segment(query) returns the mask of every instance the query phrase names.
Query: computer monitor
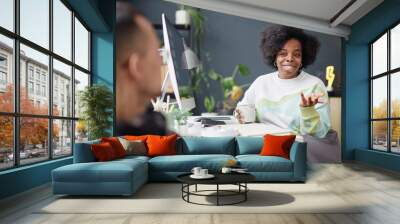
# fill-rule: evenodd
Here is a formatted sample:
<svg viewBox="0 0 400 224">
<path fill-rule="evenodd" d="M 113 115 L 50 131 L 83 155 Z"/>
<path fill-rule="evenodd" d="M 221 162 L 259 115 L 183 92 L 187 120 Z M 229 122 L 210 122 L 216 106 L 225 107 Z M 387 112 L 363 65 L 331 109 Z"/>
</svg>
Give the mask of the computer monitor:
<svg viewBox="0 0 400 224">
<path fill-rule="evenodd" d="M 183 85 L 189 83 L 190 74 L 189 71 L 183 63 L 185 62 L 183 54 L 185 50 L 184 43 L 184 38 L 180 34 L 178 30 L 174 27 L 164 14 L 162 14 L 163 37 L 164 41 L 164 56 L 166 57 L 167 67 L 167 73 L 164 80 L 162 87 L 162 95 L 161 100 L 163 100 L 166 93 L 166 87 L 169 79 L 172 86 L 173 91 L 175 96 L 176 102 L 180 110 L 188 110 L 193 109 L 187 107 L 185 103 L 183 103 L 179 92 L 179 85 Z"/>
</svg>

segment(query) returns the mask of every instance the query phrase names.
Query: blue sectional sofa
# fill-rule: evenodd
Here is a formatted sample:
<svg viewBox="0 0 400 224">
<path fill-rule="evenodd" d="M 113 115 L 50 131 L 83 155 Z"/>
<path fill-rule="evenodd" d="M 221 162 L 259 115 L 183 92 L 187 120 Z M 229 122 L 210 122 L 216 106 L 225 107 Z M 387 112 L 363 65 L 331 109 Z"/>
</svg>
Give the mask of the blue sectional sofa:
<svg viewBox="0 0 400 224">
<path fill-rule="evenodd" d="M 262 156 L 258 155 L 263 145 L 263 137 L 183 137 L 178 139 L 176 145 L 177 155 L 152 157 L 140 156 L 128 156 L 121 159 L 105 162 L 96 162 L 89 145 L 100 142 L 96 141 L 75 144 L 74 163 L 52 170 L 53 194 L 84 195 L 132 195 L 146 182 L 175 181 L 178 175 L 189 172 L 194 167 L 199 166 L 208 169 L 212 172 L 217 172 L 231 159 L 235 159 L 242 168 L 247 168 L 249 172 L 256 177 L 256 181 L 265 182 L 285 181 L 290 182 L 304 182 L 306 178 L 306 143 L 294 142 L 290 152 L 290 159 L 272 156 Z"/>
</svg>

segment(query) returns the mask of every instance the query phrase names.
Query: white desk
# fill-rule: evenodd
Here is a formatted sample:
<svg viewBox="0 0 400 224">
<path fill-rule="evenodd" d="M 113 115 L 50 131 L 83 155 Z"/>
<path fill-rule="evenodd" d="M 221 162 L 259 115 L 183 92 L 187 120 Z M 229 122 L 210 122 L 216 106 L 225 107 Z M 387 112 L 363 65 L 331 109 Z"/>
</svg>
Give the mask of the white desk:
<svg viewBox="0 0 400 224">
<path fill-rule="evenodd" d="M 263 136 L 266 134 L 274 134 L 278 135 L 289 134 L 292 132 L 289 130 L 281 129 L 273 126 L 262 123 L 239 124 L 236 119 L 232 116 L 222 116 L 225 117 L 230 117 L 230 120 L 222 120 L 227 124 L 223 125 L 217 125 L 210 127 L 202 127 L 201 123 L 194 121 L 201 116 L 192 116 L 188 118 L 187 125 L 181 126 L 176 130 L 179 135 L 184 136 L 199 136 L 210 137 L 233 136 Z M 295 140 L 302 140 L 302 136 L 297 136 Z"/>
</svg>

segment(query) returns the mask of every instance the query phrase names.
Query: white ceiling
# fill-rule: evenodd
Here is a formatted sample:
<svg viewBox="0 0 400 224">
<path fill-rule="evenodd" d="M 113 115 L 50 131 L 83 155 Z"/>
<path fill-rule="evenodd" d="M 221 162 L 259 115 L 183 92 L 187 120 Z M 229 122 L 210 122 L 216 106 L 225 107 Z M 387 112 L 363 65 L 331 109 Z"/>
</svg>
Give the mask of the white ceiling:
<svg viewBox="0 0 400 224">
<path fill-rule="evenodd" d="M 348 3 L 352 0 L 289 0 L 249 0 L 245 1 L 241 0 L 223 0 L 225 1 L 238 3 L 266 9 L 271 9 L 290 13 L 298 15 L 305 16 L 313 18 L 322 19 L 328 21 Z"/>
<path fill-rule="evenodd" d="M 351 31 L 351 25 L 378 5 L 384 0 L 165 0 L 172 2 L 233 15 L 284 25 L 291 26 L 314 31 L 343 37 L 347 38 Z M 350 6 L 339 14 L 338 13 L 350 3 Z"/>
</svg>

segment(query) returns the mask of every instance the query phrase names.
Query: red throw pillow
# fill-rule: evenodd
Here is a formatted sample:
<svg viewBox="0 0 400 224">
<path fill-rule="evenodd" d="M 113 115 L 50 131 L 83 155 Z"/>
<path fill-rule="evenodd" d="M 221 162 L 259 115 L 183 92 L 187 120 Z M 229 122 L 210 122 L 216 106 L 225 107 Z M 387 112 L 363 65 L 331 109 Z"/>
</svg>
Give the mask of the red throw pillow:
<svg viewBox="0 0 400 224">
<path fill-rule="evenodd" d="M 290 159 L 290 150 L 293 143 L 295 141 L 296 135 L 275 136 L 274 135 L 266 134 L 264 137 L 264 142 L 263 147 L 260 153 L 260 155 L 265 156 L 278 156 L 283 157 L 287 159 Z"/>
<path fill-rule="evenodd" d="M 107 142 L 102 142 L 104 143 L 94 144 L 91 145 L 91 149 L 97 161 L 101 161 L 99 162 L 105 161 L 109 161 L 117 158 L 117 157 L 113 148 L 111 144 Z"/>
<path fill-rule="evenodd" d="M 117 137 L 104 137 L 100 140 L 103 142 L 107 142 L 110 143 L 110 144 L 114 150 L 117 157 L 118 158 L 125 157 L 126 155 L 126 151 L 123 147 L 121 143 L 119 141 Z"/>
<path fill-rule="evenodd" d="M 155 157 L 153 156 L 170 155 L 175 155 L 176 153 L 176 146 L 177 134 L 172 134 L 174 135 L 164 136 L 152 135 L 148 135 L 146 143 L 147 143 L 148 151 L 148 156 Z"/>
</svg>

